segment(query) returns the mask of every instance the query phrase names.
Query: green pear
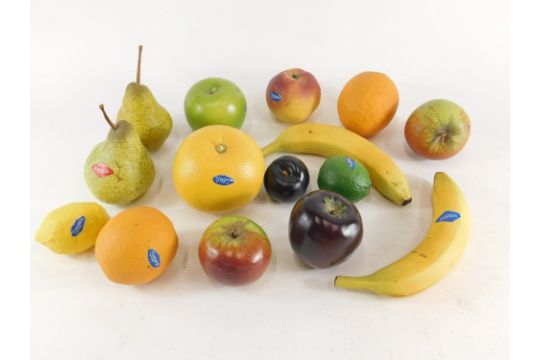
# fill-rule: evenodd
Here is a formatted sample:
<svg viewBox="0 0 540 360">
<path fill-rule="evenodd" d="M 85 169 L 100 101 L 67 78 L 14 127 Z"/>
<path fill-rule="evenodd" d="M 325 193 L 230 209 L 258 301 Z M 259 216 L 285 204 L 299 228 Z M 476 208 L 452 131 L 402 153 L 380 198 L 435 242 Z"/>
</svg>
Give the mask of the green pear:
<svg viewBox="0 0 540 360">
<path fill-rule="evenodd" d="M 117 115 L 117 120 L 126 120 L 132 124 L 145 147 L 150 151 L 154 151 L 160 148 L 170 134 L 172 127 L 172 118 L 165 108 L 159 104 L 148 87 L 140 83 L 141 64 L 142 46 L 139 47 L 136 82 L 129 83 L 126 89 L 121 107 Z"/>
<path fill-rule="evenodd" d="M 149 188 L 155 179 L 155 166 L 149 153 L 140 140 L 133 126 L 128 121 L 118 121 L 115 125 L 108 117 L 102 104 L 100 108 L 111 128 L 105 141 L 96 145 L 86 160 L 84 174 L 87 185 L 96 198 L 104 202 L 114 204 L 127 204 L 142 196 Z"/>
</svg>

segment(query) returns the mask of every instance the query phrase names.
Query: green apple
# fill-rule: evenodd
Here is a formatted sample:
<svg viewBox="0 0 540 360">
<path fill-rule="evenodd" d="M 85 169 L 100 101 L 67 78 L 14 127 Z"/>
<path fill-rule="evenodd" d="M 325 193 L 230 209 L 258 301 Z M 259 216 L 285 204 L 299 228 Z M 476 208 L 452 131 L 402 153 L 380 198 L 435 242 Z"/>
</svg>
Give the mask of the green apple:
<svg viewBox="0 0 540 360">
<path fill-rule="evenodd" d="M 210 125 L 225 125 L 237 128 L 241 128 L 244 122 L 246 115 L 247 105 L 245 97 L 241 90 L 232 82 L 228 80 L 220 78 L 207 78 L 196 83 L 191 87 L 186 95 L 184 102 L 184 109 L 187 120 L 192 129 L 196 130 L 202 127 Z"/>
<path fill-rule="evenodd" d="M 431 159 L 445 159 L 453 156 L 463 149 L 469 137 L 471 125 L 470 120 L 466 112 L 458 105 L 448 100 L 442 99 L 436 99 L 427 102 L 418 107 L 410 116 L 407 121 L 405 127 L 405 136 L 408 144 L 414 152 L 421 156 Z"/>
</svg>

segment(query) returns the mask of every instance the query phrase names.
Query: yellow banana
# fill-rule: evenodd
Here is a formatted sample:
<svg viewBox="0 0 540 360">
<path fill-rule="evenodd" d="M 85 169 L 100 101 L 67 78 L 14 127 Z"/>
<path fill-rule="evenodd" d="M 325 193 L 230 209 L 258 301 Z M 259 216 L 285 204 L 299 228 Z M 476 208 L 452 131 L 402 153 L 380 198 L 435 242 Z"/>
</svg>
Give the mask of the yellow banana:
<svg viewBox="0 0 540 360">
<path fill-rule="evenodd" d="M 335 287 L 354 289 L 365 289 L 382 295 L 393 296 L 405 296 L 414 294 L 429 287 L 441 279 L 451 270 L 461 257 L 467 242 L 470 226 L 469 210 L 464 195 L 452 179 L 443 172 L 436 172 L 434 179 L 432 194 L 433 216 L 431 226 L 422 242 L 411 252 L 402 258 L 370 275 L 357 277 L 337 276 L 335 280 Z"/>
<path fill-rule="evenodd" d="M 332 125 L 316 123 L 303 123 L 297 125 L 293 125 L 284 130 L 274 141 L 262 149 L 264 156 L 277 152 L 283 152 L 321 155 L 326 157 L 338 155 L 348 156 L 362 163 L 368 170 L 373 186 L 384 196 L 398 205 L 405 205 L 412 201 L 408 183 L 406 178 L 402 172 L 389 156 L 368 140 L 344 128 Z"/>
</svg>

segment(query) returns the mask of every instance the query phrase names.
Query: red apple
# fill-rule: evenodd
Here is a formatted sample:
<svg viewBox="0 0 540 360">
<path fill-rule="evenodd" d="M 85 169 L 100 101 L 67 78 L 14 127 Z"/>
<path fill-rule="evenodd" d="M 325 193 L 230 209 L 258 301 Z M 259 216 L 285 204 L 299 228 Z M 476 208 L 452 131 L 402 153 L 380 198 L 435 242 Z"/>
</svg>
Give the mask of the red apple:
<svg viewBox="0 0 540 360">
<path fill-rule="evenodd" d="M 299 68 L 293 68 L 281 72 L 272 78 L 269 83 L 266 90 L 266 100 L 269 108 L 275 117 L 282 122 L 293 124 L 299 123 L 304 121 L 313 113 L 320 103 L 321 91 L 320 87 L 316 79 L 311 73 Z"/>
<path fill-rule="evenodd" d="M 410 116 L 407 121 L 405 127 L 405 135 L 407 142 L 413 151 L 419 155 L 431 159 L 445 159 L 453 156 L 459 152 L 465 145 L 470 135 L 470 119 L 464 110 L 458 105 L 450 101 L 442 99 L 435 99 L 427 102 L 418 107 Z"/>
<path fill-rule="evenodd" d="M 212 223 L 206 230 L 199 244 L 198 254 L 201 265 L 207 275 L 211 278 L 228 285 L 243 285 L 251 283 L 260 278 L 267 268 L 271 258 L 271 245 L 263 229 L 250 219 L 240 216 L 225 216 Z"/>
</svg>

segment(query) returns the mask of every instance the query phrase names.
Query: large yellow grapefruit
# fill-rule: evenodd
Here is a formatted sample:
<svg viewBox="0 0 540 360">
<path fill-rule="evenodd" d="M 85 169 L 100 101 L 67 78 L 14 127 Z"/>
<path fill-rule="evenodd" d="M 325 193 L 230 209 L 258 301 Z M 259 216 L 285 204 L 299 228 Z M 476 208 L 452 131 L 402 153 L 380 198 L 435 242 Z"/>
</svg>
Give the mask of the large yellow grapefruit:
<svg viewBox="0 0 540 360">
<path fill-rule="evenodd" d="M 188 136 L 178 149 L 173 168 L 173 176 L 176 189 L 181 198 L 193 207 L 202 211 L 215 212 L 224 212 L 239 208 L 251 201 L 258 193 L 262 184 L 265 167 L 264 158 L 259 147 L 252 138 L 240 130 L 232 127 L 221 125 L 211 125 L 199 129 Z"/>
</svg>

